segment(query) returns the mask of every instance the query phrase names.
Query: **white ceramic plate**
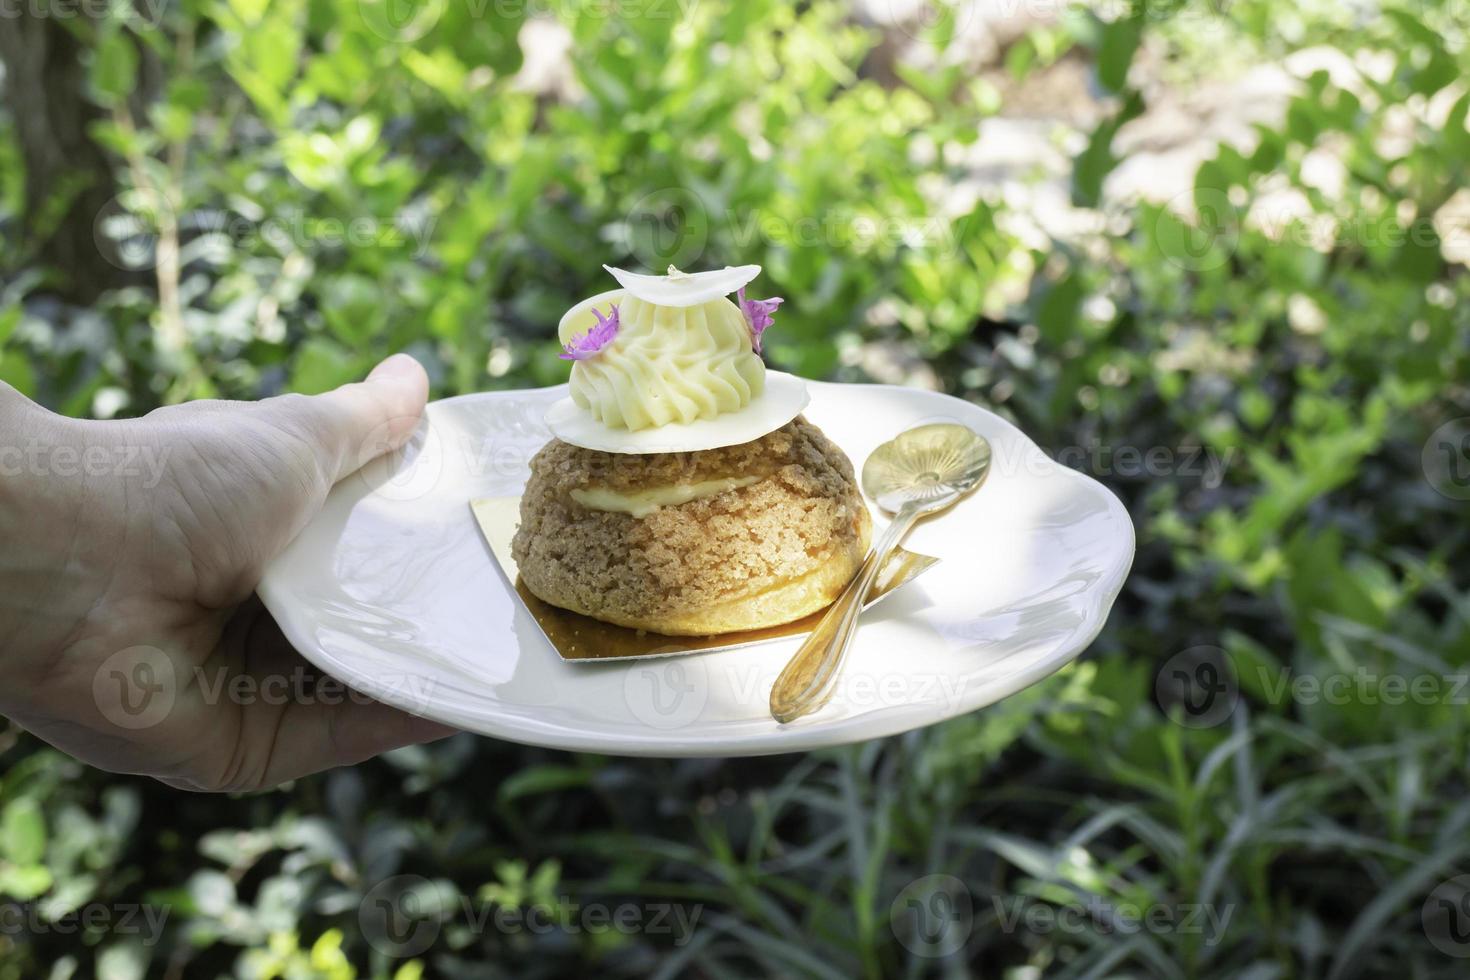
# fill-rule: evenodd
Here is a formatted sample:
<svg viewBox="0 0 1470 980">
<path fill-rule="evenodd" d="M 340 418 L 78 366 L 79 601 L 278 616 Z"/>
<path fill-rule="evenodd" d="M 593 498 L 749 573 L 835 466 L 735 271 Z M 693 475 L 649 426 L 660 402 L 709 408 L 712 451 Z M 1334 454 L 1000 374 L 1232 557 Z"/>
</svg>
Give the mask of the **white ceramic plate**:
<svg viewBox="0 0 1470 980">
<path fill-rule="evenodd" d="M 729 652 L 625 663 L 564 664 L 550 647 L 491 558 L 467 503 L 474 498 L 520 494 L 531 457 L 550 437 L 542 418 L 547 406 L 566 395 L 566 387 L 464 396 L 433 403 L 410 446 L 336 486 L 321 513 L 268 569 L 258 591 L 291 642 L 313 663 L 368 695 L 458 727 L 496 737 L 562 749 L 648 756 L 741 756 L 805 750 L 900 733 L 989 705 L 1044 678 L 1078 656 L 1097 635 L 1132 563 L 1135 533 L 1122 504 L 1096 481 L 1051 461 L 1020 430 L 988 411 L 945 395 L 890 386 L 813 383 L 807 416 L 849 454 L 857 469 L 875 446 L 916 424 L 948 420 L 967 424 L 991 440 L 995 463 L 979 492 L 911 532 L 907 546 L 942 559 L 937 566 L 865 615 L 832 702 L 815 714 L 780 727 L 766 711 L 770 686 L 800 640 Z"/>
</svg>

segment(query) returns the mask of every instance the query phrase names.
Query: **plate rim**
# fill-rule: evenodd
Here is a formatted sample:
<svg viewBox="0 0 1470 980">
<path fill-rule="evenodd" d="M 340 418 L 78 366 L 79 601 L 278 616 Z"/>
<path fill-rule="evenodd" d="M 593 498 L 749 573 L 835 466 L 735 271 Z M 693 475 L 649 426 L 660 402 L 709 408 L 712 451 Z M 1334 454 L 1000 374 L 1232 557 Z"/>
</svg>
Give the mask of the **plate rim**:
<svg viewBox="0 0 1470 980">
<path fill-rule="evenodd" d="M 717 757 L 749 757 L 815 750 L 882 738 L 925 727 L 988 707 L 1054 674 L 1086 652 L 1104 628 L 1136 558 L 1137 533 L 1125 504 L 1104 483 L 1058 462 L 1046 453 L 1018 426 L 989 409 L 945 393 L 901 385 L 808 381 L 813 388 L 888 390 L 955 403 L 966 411 L 979 412 L 1017 436 L 1045 462 L 1047 474 L 1060 474 L 1086 492 L 1102 497 L 1110 517 L 1116 518 L 1127 541 L 1118 558 L 1107 565 L 1098 601 L 1087 603 L 1085 621 L 1050 648 L 1045 655 L 983 687 L 982 696 L 962 695 L 945 707 L 924 700 L 883 706 L 832 719 L 824 719 L 820 713 L 753 735 L 700 735 L 683 728 L 606 731 L 574 729 L 519 712 L 503 721 L 499 717 L 471 718 L 451 706 L 431 704 L 428 708 L 396 687 L 377 684 L 366 670 L 358 670 L 312 643 L 304 605 L 297 609 L 282 581 L 284 560 L 312 522 L 266 567 L 256 592 L 291 645 L 311 664 L 364 694 L 405 711 L 475 733 L 524 745 L 616 756 L 672 758 Z M 567 390 L 567 384 L 553 386 L 472 392 L 436 400 L 430 406 L 531 396 L 548 399 Z M 617 671 L 649 666 L 644 660 L 624 664 L 566 665 L 567 669 Z M 476 534 L 488 554 L 490 547 Z M 465 674 L 446 665 L 443 669 Z"/>
</svg>

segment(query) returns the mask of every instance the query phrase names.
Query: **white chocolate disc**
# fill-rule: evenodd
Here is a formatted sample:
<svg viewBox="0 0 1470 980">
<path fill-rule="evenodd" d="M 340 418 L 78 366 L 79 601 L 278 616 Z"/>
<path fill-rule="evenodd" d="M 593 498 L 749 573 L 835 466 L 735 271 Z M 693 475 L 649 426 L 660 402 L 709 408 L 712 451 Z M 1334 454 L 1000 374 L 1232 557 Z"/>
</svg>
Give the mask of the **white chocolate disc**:
<svg viewBox="0 0 1470 980">
<path fill-rule="evenodd" d="M 689 274 L 676 272 L 661 277 L 634 273 L 604 265 L 605 269 L 610 272 L 628 294 L 655 305 L 680 308 L 696 306 L 736 292 L 755 279 L 761 272 L 760 265 L 749 265 Z"/>
<path fill-rule="evenodd" d="M 675 423 L 634 431 L 609 427 L 596 420 L 569 397 L 558 400 L 546 411 L 545 422 L 555 436 L 564 442 L 584 448 L 611 453 L 632 454 L 704 451 L 753 441 L 787 424 L 805 409 L 810 399 L 805 382 L 788 373 L 766 370 L 764 391 L 741 410 L 689 423 Z"/>
</svg>

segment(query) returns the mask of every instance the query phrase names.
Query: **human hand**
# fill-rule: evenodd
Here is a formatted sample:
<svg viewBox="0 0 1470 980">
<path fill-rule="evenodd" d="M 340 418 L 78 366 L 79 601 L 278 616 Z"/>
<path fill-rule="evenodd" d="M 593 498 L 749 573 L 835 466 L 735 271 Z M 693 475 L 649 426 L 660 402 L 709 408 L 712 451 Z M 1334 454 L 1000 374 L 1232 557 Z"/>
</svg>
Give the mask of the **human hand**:
<svg viewBox="0 0 1470 980">
<path fill-rule="evenodd" d="M 229 791 L 252 790 L 452 733 L 451 729 L 358 696 L 300 697 L 304 664 L 252 593 L 263 570 L 317 512 L 332 485 L 409 438 L 423 412 L 429 384 L 421 366 L 404 354 L 381 362 L 366 381 L 317 396 L 289 395 L 257 402 L 198 402 L 162 409 L 140 419 L 109 422 L 71 420 L 52 415 L 0 383 L 0 670 L 0 712 L 65 752 L 103 769 L 152 775 L 177 788 Z"/>
</svg>

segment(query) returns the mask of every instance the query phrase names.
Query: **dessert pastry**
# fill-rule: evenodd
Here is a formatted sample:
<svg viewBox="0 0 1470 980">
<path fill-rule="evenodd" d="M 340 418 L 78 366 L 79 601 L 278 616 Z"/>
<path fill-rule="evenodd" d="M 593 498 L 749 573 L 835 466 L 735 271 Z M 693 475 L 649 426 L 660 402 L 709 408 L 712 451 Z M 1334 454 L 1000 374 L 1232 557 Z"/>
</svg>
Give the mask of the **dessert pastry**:
<svg viewBox="0 0 1470 980">
<path fill-rule="evenodd" d="M 553 441 L 532 460 L 532 475 L 522 499 L 521 524 L 512 547 L 523 581 L 532 593 L 549 603 L 613 623 L 673 635 L 699 635 L 760 628 L 796 620 L 828 605 L 857 571 L 869 546 L 870 520 L 846 456 L 812 424 L 801 417 L 753 442 L 701 452 L 620 456 Z"/>
<path fill-rule="evenodd" d="M 829 604 L 855 574 L 868 550 L 871 522 L 847 456 L 799 413 L 806 403 L 805 386 L 797 379 L 767 371 L 759 355 L 761 337 L 779 300 L 748 301 L 742 293 L 758 266 L 693 275 L 635 276 L 612 269 L 624 288 L 594 297 L 568 311 L 559 332 L 573 363 L 569 397 L 547 413 L 555 438 L 533 458 L 512 551 L 524 586 L 546 602 L 611 623 L 672 635 L 699 635 L 762 628 L 799 619 Z M 726 297 L 739 289 L 739 307 Z"/>
</svg>

